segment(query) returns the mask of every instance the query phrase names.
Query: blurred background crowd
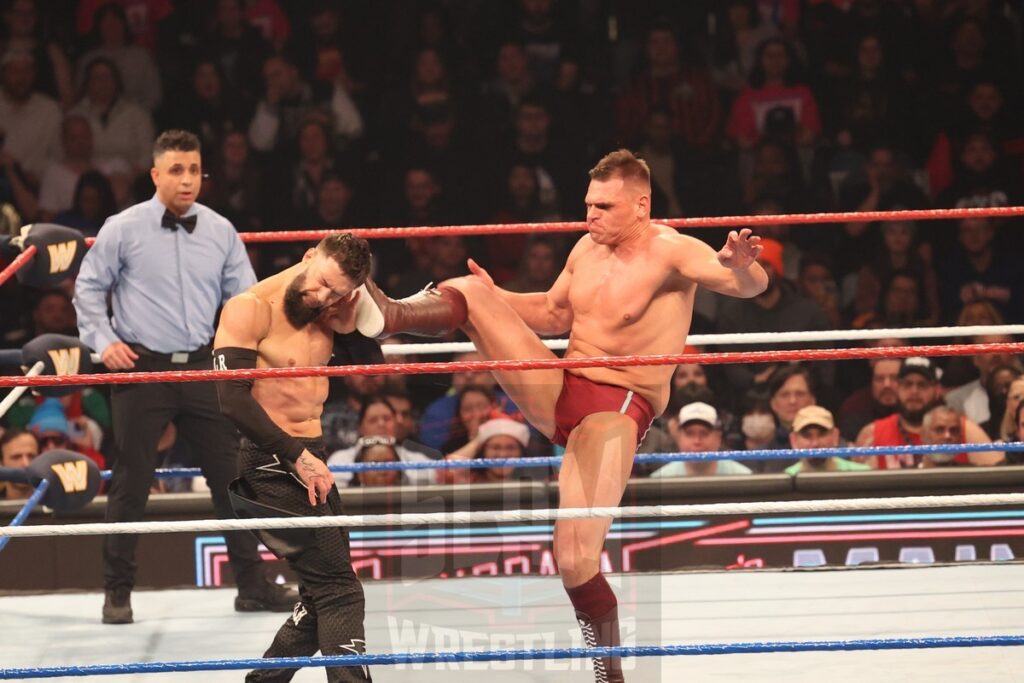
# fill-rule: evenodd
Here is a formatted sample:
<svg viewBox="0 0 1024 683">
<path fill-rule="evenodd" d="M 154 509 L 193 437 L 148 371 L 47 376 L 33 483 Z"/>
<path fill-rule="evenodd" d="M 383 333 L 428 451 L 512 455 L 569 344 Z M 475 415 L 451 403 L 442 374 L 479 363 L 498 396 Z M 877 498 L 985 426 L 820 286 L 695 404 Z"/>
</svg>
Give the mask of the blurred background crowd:
<svg viewBox="0 0 1024 683">
<path fill-rule="evenodd" d="M 386 0 L 382 2 L 239 0 L 3 0 L 0 18 L 0 196 L 5 222 L 56 222 L 94 236 L 109 216 L 154 194 L 149 174 L 153 138 L 165 128 L 186 128 L 201 137 L 205 177 L 199 200 L 230 219 L 240 232 L 319 227 L 417 226 L 582 219 L 588 167 L 617 146 L 636 150 L 652 168 L 654 216 L 668 217 L 1020 205 L 1024 167 L 1021 4 L 1004 0 Z M 1024 323 L 1020 220 L 1019 219 L 759 226 L 772 286 L 753 301 L 699 297 L 693 332 L 743 332 Z M 999 354 L 910 365 L 898 361 L 679 367 L 671 405 L 645 442 L 644 451 L 805 447 L 806 442 L 883 443 L 889 429 L 903 442 L 1017 440 L 1024 385 L 1020 357 Z M 365 377 L 334 381 L 322 423 L 336 461 L 551 454 L 551 444 L 516 421 L 517 412 L 487 373 L 439 377 Z M 395 298 L 461 273 L 472 255 L 511 291 L 544 291 L 555 279 L 576 236 L 510 235 L 476 240 L 458 236 L 373 241 L 376 280 Z M 59 399 L 25 398 L 3 418 L 3 465 L 64 442 L 109 464 L 116 459 L 103 387 Z M 12 348 L 48 332 L 77 335 L 71 286 L 38 292 L 10 280 L 0 288 L 0 346 Z M 249 257 L 261 278 L 295 261 L 307 244 L 249 246 Z M 1003 459 L 965 452 L 955 458 L 874 459 L 865 468 L 994 465 Z M 750 462 L 730 472 L 675 466 L 657 476 L 779 471 L 801 465 L 795 460 L 771 465 Z M 446 482 L 549 475 L 543 470 L 502 468 L 442 476 Z M 426 471 L 342 478 L 353 486 L 435 481 Z M 161 444 L 167 463 L 188 464 L 192 458 L 169 425 Z M 694 230 L 691 234 L 719 248 L 723 230 Z"/>
</svg>

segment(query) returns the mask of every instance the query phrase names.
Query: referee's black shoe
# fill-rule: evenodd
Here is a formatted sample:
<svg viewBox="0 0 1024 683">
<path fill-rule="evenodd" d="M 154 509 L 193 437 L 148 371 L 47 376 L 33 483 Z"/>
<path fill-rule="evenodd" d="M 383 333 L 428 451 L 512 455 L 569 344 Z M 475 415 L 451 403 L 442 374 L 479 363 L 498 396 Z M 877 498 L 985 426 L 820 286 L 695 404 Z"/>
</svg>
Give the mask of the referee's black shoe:
<svg viewBox="0 0 1024 683">
<path fill-rule="evenodd" d="M 133 623 L 133 613 L 130 600 L 131 591 L 130 588 L 119 588 L 105 591 L 105 600 L 102 611 L 102 623 L 107 624 L 129 624 Z"/>
<path fill-rule="evenodd" d="M 264 579 L 240 587 L 234 603 L 235 610 L 239 612 L 292 612 L 295 605 L 300 599 L 298 592 L 294 589 Z"/>
</svg>

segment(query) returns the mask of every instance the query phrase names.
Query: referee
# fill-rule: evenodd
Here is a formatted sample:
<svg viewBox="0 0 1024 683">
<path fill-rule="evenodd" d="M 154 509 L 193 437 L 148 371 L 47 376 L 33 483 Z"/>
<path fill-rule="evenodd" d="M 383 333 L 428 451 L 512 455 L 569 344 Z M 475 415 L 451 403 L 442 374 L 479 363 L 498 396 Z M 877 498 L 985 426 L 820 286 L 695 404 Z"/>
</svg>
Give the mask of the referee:
<svg viewBox="0 0 1024 683">
<path fill-rule="evenodd" d="M 110 370 L 167 371 L 209 369 L 216 314 L 221 304 L 255 284 L 255 276 L 239 237 L 229 221 L 196 201 L 202 182 L 200 143 L 194 134 L 176 129 L 163 132 L 154 143 L 152 175 L 156 196 L 108 219 L 85 257 L 76 284 L 74 301 L 82 341 L 99 353 Z M 237 476 L 238 435 L 234 428 L 221 414 L 213 384 L 188 382 L 123 385 L 112 387 L 113 432 L 117 450 L 106 514 L 106 522 L 141 521 L 156 469 L 158 440 L 171 421 L 201 465 L 219 518 L 234 518 L 227 494 L 227 484 Z M 267 580 L 254 535 L 244 532 L 226 532 L 228 553 L 238 588 L 236 611 L 291 611 L 298 593 Z M 105 538 L 103 623 L 121 624 L 133 622 L 130 594 L 135 582 L 137 535 L 117 534 Z M 108 295 L 113 318 L 108 315 Z"/>
</svg>

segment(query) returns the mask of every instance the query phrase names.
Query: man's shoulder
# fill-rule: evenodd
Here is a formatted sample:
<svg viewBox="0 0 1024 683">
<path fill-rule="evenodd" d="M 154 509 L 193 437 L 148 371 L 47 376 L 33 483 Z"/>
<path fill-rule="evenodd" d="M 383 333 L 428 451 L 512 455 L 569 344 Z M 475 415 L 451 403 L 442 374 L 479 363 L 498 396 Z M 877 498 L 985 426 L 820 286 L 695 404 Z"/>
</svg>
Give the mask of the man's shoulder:
<svg viewBox="0 0 1024 683">
<path fill-rule="evenodd" d="M 106 231 L 120 230 L 124 226 L 128 224 L 147 220 L 152 210 L 150 202 L 146 201 L 128 207 L 108 218 L 102 227 L 101 232 Z"/>
<path fill-rule="evenodd" d="M 202 217 L 203 221 L 219 230 L 232 234 L 238 233 L 230 220 L 223 216 L 213 209 L 196 201 L 194 205 L 197 215 Z"/>
</svg>

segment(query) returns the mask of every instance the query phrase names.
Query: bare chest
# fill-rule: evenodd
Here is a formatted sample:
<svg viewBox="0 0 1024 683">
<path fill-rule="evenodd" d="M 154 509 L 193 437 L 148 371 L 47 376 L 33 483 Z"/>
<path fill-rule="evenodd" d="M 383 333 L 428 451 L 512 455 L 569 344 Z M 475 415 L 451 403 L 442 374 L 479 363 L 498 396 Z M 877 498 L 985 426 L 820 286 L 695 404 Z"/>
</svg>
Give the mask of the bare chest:
<svg viewBox="0 0 1024 683">
<path fill-rule="evenodd" d="M 258 352 L 262 364 L 271 367 L 299 367 L 324 365 L 329 362 L 333 347 L 333 333 L 317 325 L 309 325 L 298 331 L 284 321 L 283 317 L 279 320 L 275 319 L 272 324 L 270 334 L 259 343 Z"/>
<path fill-rule="evenodd" d="M 653 300 L 666 290 L 666 284 L 670 274 L 665 266 L 653 259 L 635 258 L 625 261 L 612 256 L 581 258 L 574 270 L 569 292 L 570 301 L 575 315 L 605 319 L 609 323 L 629 324 L 638 320 L 647 312 Z"/>
</svg>

